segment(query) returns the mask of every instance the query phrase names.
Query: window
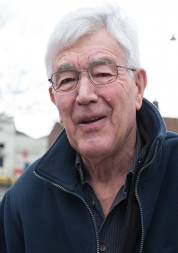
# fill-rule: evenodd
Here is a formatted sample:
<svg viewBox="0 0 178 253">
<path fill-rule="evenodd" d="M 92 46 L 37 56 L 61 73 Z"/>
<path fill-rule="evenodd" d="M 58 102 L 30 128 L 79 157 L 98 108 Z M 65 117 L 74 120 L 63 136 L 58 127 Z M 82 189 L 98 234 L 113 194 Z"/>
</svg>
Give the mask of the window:
<svg viewBox="0 0 178 253">
<path fill-rule="evenodd" d="M 0 143 L 0 167 L 3 167 L 3 154 L 2 153 L 4 148 L 4 144 Z"/>
<path fill-rule="evenodd" d="M 3 157 L 0 157 L 0 167 L 3 167 Z"/>
<path fill-rule="evenodd" d="M 3 150 L 4 146 L 4 144 L 0 143 L 0 156 L 2 156 L 2 154 L 1 154 Z"/>
</svg>

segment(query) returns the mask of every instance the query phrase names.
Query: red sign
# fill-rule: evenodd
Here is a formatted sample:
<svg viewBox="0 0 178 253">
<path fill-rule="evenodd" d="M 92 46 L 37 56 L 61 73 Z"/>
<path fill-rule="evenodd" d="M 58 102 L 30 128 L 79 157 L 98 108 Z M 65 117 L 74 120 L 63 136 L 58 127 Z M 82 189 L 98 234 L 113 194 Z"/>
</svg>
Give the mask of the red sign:
<svg viewBox="0 0 178 253">
<path fill-rule="evenodd" d="M 28 155 L 28 150 L 25 150 L 25 148 L 22 152 L 23 157 L 26 158 Z"/>
<path fill-rule="evenodd" d="M 15 176 L 19 176 L 18 177 L 22 174 L 23 170 L 24 169 L 20 169 L 16 168 L 15 170 L 14 168 L 14 172 Z"/>
</svg>

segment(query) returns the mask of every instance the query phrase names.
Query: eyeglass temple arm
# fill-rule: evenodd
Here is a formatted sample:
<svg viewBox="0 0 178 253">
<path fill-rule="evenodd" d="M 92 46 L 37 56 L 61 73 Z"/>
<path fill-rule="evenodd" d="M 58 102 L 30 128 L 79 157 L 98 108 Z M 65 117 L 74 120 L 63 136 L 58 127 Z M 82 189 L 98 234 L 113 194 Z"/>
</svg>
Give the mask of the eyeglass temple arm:
<svg viewBox="0 0 178 253">
<path fill-rule="evenodd" d="M 118 67 L 125 68 L 132 71 L 136 71 L 136 68 L 129 68 L 125 66 L 119 65 L 115 65 Z"/>
</svg>

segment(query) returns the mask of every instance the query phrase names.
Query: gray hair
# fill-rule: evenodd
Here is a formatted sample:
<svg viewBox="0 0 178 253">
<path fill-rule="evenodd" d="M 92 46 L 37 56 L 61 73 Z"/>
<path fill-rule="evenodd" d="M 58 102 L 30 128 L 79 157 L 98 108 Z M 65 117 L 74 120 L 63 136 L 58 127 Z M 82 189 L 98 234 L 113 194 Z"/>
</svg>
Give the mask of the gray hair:
<svg viewBox="0 0 178 253">
<path fill-rule="evenodd" d="M 136 68 L 140 67 L 140 58 L 138 40 L 137 31 L 135 25 L 131 19 L 128 19 L 121 9 L 116 5 L 105 4 L 104 6 L 100 7 L 87 7 L 80 9 L 74 11 L 65 15 L 56 26 L 51 35 L 48 44 L 46 53 L 45 60 L 47 75 L 49 78 L 52 74 L 52 61 L 55 54 L 59 52 L 64 48 L 68 48 L 73 45 L 76 41 L 82 37 L 96 32 L 99 28 L 105 27 L 111 35 L 119 44 L 123 52 L 126 63 L 129 68 Z"/>
</svg>

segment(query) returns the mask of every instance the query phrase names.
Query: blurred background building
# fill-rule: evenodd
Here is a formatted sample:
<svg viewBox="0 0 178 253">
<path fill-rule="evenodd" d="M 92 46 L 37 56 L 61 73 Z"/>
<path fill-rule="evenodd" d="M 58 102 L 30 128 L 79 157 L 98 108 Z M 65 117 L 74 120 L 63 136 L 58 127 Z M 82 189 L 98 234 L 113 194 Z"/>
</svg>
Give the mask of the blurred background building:
<svg viewBox="0 0 178 253">
<path fill-rule="evenodd" d="M 56 123 L 51 132 L 49 136 L 47 136 L 37 139 L 32 138 L 16 130 L 15 127 L 14 122 L 12 117 L 8 117 L 5 115 L 1 115 L 0 118 L 0 201 L 4 193 L 18 178 L 28 166 L 43 155 L 52 144 L 57 136 L 61 131 L 63 127 L 61 123 Z"/>
</svg>

